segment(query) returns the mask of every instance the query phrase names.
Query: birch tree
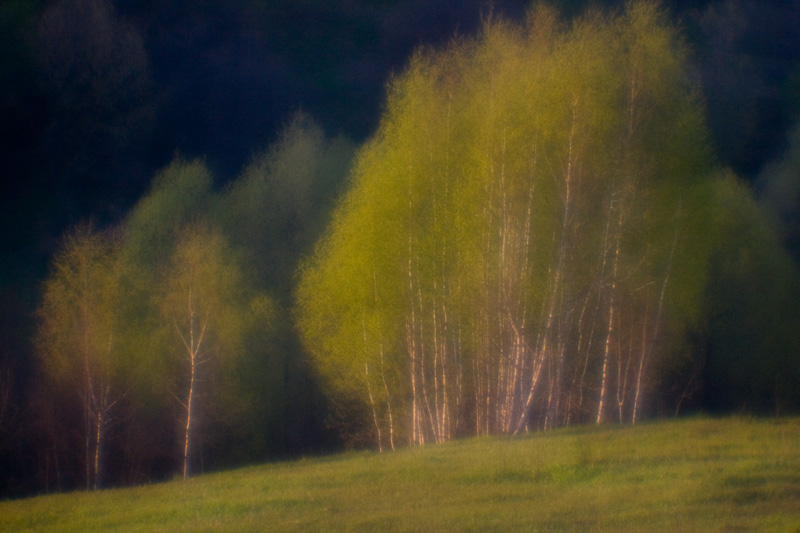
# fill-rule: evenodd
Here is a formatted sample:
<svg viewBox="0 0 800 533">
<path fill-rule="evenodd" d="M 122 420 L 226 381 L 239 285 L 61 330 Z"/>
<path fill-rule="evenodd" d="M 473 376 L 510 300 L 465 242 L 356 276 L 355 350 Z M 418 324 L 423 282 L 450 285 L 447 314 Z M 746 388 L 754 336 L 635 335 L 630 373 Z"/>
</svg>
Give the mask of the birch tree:
<svg viewBox="0 0 800 533">
<path fill-rule="evenodd" d="M 593 11 L 566 26 L 550 9 L 536 8 L 524 27 L 490 19 L 477 40 L 456 42 L 444 50 L 419 52 L 390 86 L 381 129 L 358 156 L 351 185 L 314 257 L 305 266 L 298 293 L 300 327 L 323 377 L 343 383 L 368 406 L 379 443 L 389 418 L 374 408 L 381 382 L 357 378 L 380 375 L 375 368 L 391 368 L 384 397 L 391 399 L 393 432 L 413 443 L 440 442 L 459 434 L 513 433 L 577 422 L 636 421 L 659 360 L 671 358 L 673 346 L 660 338 L 682 338 L 695 320 L 689 302 L 702 292 L 704 274 L 693 266 L 707 254 L 702 233 L 703 179 L 710 167 L 701 111 L 687 75 L 681 42 L 656 5 L 634 3 L 618 18 Z"/>
<path fill-rule="evenodd" d="M 165 327 L 172 331 L 172 353 L 180 360 L 180 373 L 173 395 L 182 407 L 184 415 L 182 421 L 182 474 L 184 478 L 190 477 L 198 424 L 202 414 L 203 400 L 213 392 L 210 388 L 221 365 L 238 357 L 241 328 L 241 311 L 237 306 L 241 300 L 241 282 L 238 269 L 221 235 L 200 221 L 183 229 L 162 278 L 158 304 Z"/>
<path fill-rule="evenodd" d="M 83 437 L 85 482 L 87 489 L 99 489 L 104 481 L 105 452 L 108 430 L 114 421 L 118 405 L 128 392 L 130 382 L 125 373 L 126 368 L 122 310 L 125 296 L 122 284 L 117 241 L 109 234 L 95 231 L 89 225 L 80 225 L 65 237 L 60 251 L 53 260 L 50 274 L 44 285 L 43 298 L 38 310 L 39 324 L 37 336 L 37 350 L 44 369 L 49 378 L 77 395 L 83 412 Z"/>
<path fill-rule="evenodd" d="M 137 394 L 137 407 L 143 424 L 173 426 L 175 408 L 180 422 L 180 468 L 186 477 L 210 450 L 218 460 L 234 463 L 246 454 L 265 454 L 265 438 L 280 439 L 279 431 L 266 418 L 286 411 L 281 392 L 287 377 L 282 369 L 285 331 L 277 329 L 279 315 L 274 299 L 265 291 L 266 281 L 259 265 L 268 260 L 266 244 L 254 241 L 262 228 L 257 221 L 258 209 L 267 209 L 263 192 L 253 180 L 237 181 L 225 195 L 215 192 L 211 174 L 202 162 L 176 160 L 156 177 L 149 193 L 133 208 L 125 224 L 124 255 L 135 300 L 132 328 L 142 333 L 139 357 L 147 362 Z M 165 430 L 161 449 L 171 449 L 176 444 Z M 165 453 L 151 445 L 150 455 Z"/>
</svg>

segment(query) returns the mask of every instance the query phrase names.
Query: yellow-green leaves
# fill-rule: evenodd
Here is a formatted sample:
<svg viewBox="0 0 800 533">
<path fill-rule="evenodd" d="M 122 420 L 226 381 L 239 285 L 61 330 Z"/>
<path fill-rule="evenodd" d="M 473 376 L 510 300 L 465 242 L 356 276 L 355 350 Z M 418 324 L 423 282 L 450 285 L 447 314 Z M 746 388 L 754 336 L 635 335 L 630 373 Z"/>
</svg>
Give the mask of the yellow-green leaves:
<svg viewBox="0 0 800 533">
<path fill-rule="evenodd" d="M 39 310 L 40 324 L 38 340 L 38 349 L 44 367 L 53 380 L 74 380 L 81 383 L 87 370 L 99 379 L 112 379 L 121 364 L 120 336 L 121 276 L 115 241 L 106 234 L 94 231 L 90 226 L 79 226 L 65 238 L 61 249 L 53 262 L 50 276 L 44 285 L 43 300 Z"/>
<path fill-rule="evenodd" d="M 702 115 L 687 76 L 679 37 L 655 4 L 637 2 L 616 18 L 596 11 L 565 25 L 547 7 L 532 10 L 525 27 L 490 19 L 477 40 L 456 42 L 442 50 L 417 52 L 405 72 L 391 82 L 380 130 L 362 149 L 353 172 L 352 187 L 340 205 L 327 234 L 302 273 L 298 301 L 300 328 L 332 395 L 357 396 L 372 419 L 372 437 L 380 444 L 388 432 L 418 443 L 443 440 L 460 433 L 509 432 L 582 420 L 634 420 L 646 401 L 654 360 L 670 356 L 658 340 L 668 335 L 680 337 L 689 321 L 668 321 L 673 285 L 687 301 L 703 292 L 703 271 L 675 266 L 677 258 L 707 253 L 703 240 L 691 241 L 702 220 L 690 219 L 704 195 L 694 186 L 710 167 Z"/>
<path fill-rule="evenodd" d="M 82 433 L 84 478 L 86 488 L 97 488 L 102 485 L 105 459 L 103 451 L 107 440 L 106 431 L 119 409 L 119 403 L 126 395 L 132 383 L 131 353 L 127 344 L 124 313 L 125 299 L 118 242 L 112 235 L 95 231 L 89 226 L 80 226 L 66 236 L 61 249 L 53 262 L 51 273 L 44 285 L 43 299 L 38 311 L 37 353 L 48 380 L 50 398 L 58 398 L 61 405 L 53 406 L 54 411 L 67 410 L 60 415 L 73 416 L 69 409 L 82 413 L 78 434 Z"/>
</svg>

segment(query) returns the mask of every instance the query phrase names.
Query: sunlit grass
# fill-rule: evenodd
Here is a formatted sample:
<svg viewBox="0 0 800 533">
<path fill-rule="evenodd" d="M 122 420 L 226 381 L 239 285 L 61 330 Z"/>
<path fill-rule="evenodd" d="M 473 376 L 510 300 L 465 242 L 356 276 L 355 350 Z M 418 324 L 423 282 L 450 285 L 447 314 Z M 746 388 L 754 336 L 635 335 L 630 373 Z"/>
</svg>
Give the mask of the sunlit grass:
<svg viewBox="0 0 800 533">
<path fill-rule="evenodd" d="M 511 438 L 474 439 L 383 454 L 365 452 L 255 467 L 156 485 L 95 493 L 73 493 L 0 503 L 0 530 L 67 531 L 108 530 L 122 531 L 345 530 L 356 531 L 423 530 L 727 531 L 800 531 L 800 419 L 762 420 L 731 418 L 727 419 L 692 419 L 646 424 L 633 427 L 575 428 Z"/>
</svg>

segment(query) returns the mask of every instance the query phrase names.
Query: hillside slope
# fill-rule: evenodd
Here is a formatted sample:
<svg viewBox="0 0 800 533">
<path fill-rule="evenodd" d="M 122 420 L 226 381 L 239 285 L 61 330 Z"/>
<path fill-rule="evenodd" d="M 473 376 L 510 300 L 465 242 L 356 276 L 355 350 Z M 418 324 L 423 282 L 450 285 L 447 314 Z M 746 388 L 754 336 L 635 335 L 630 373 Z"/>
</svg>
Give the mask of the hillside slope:
<svg viewBox="0 0 800 533">
<path fill-rule="evenodd" d="M 198 477 L 187 481 L 91 493 L 62 494 L 0 503 L 0 531 L 112 531 L 361 530 L 366 531 L 449 530 L 718 531 L 744 530 L 795 531 L 800 527 L 800 419 L 762 420 L 737 418 L 717 419 L 699 418 L 650 423 L 632 427 L 570 428 L 521 437 L 473 439 L 382 454 L 365 452 L 253 467 Z"/>
</svg>

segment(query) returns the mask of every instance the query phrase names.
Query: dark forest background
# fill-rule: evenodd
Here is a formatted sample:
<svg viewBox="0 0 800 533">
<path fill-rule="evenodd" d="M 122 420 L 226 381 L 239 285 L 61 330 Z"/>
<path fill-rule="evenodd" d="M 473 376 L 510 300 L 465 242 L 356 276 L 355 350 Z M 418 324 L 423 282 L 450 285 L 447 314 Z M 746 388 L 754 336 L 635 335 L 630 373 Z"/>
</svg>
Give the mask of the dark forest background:
<svg viewBox="0 0 800 533">
<path fill-rule="evenodd" d="M 35 314 L 50 261 L 65 231 L 83 221 L 105 228 L 120 223 L 149 188 L 155 175 L 177 157 L 188 161 L 201 158 L 220 191 L 273 145 L 282 141 L 301 115 L 327 136 L 356 146 L 377 130 L 389 77 L 402 71 L 416 47 L 444 45 L 458 35 L 474 35 L 488 17 L 524 18 L 529 3 L 521 0 L 412 1 L 298 1 L 4 0 L 0 6 L 0 399 L 0 495 L 14 496 L 81 485 L 79 472 L 67 472 L 56 480 L 41 431 L 41 402 L 34 353 Z M 682 32 L 690 51 L 691 71 L 703 93 L 712 144 L 717 159 L 747 183 L 790 256 L 800 261 L 800 1 L 736 0 L 694 2 L 675 0 L 663 4 Z M 282 366 L 282 402 L 292 406 L 279 417 L 268 414 L 260 443 L 232 458 L 225 455 L 222 441 L 207 448 L 207 468 L 333 449 L 340 445 L 339 436 L 327 430 L 325 406 L 296 337 L 287 333 L 279 348 L 291 363 Z M 343 171 L 318 194 L 309 196 L 297 218 L 310 226 L 302 231 L 275 229 L 260 246 L 286 254 L 266 284 L 276 299 L 290 309 L 292 270 L 299 257 L 309 252 L 343 184 Z M 690 407 L 713 411 L 742 409 L 775 413 L 774 401 L 741 403 L 729 385 L 706 383 L 698 387 Z M 112 477 L 120 484 L 173 475 L 176 466 L 165 456 L 132 473 L 116 472 Z M 566 19 L 585 10 L 587 1 L 552 2 Z M 614 9 L 619 2 L 592 2 Z"/>
</svg>

